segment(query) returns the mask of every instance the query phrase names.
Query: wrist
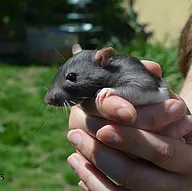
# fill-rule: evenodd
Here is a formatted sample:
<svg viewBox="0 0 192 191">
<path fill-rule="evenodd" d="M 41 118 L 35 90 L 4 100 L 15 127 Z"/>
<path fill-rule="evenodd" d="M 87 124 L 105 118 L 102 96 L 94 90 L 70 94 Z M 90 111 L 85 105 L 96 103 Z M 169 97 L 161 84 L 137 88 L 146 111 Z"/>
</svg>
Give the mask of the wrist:
<svg viewBox="0 0 192 191">
<path fill-rule="evenodd" d="M 192 80 L 192 61 L 188 71 L 186 78 L 187 79 L 191 78 Z"/>
<path fill-rule="evenodd" d="M 187 105 L 190 111 L 192 111 L 192 99 L 191 101 L 192 93 L 192 63 L 190 67 L 187 75 L 182 88 L 180 94 L 181 97 L 183 98 Z"/>
</svg>

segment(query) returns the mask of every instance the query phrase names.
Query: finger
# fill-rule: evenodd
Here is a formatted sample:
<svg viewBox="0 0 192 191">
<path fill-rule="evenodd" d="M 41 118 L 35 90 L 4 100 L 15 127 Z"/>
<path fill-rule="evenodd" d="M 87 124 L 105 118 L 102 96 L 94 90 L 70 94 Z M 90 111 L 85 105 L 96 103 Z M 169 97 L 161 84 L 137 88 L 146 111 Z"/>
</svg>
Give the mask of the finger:
<svg viewBox="0 0 192 191">
<path fill-rule="evenodd" d="M 176 94 L 170 90 L 169 89 L 169 94 L 170 98 L 174 99 L 183 100 L 184 103 L 185 101 L 181 98 L 182 97 Z M 187 110 L 187 115 L 191 115 L 191 114 L 190 110 L 187 106 L 186 104 Z"/>
<path fill-rule="evenodd" d="M 133 105 L 126 100 L 120 97 L 115 95 L 110 95 L 112 96 L 107 97 L 103 100 L 101 105 L 99 106 L 96 104 L 94 99 L 87 101 L 83 102 L 81 105 L 84 111 L 90 115 L 102 117 L 110 120 L 117 121 L 127 121 L 131 122 L 135 121 L 136 117 L 136 111 Z"/>
<path fill-rule="evenodd" d="M 159 133 L 158 134 L 166 136 L 175 138 L 180 139 L 192 132 L 192 116 L 190 115 L 186 115 L 188 116 L 185 116 L 175 122 L 170 124 L 166 126 L 161 129 L 160 129 L 155 133 Z M 185 142 L 188 144 L 190 144 L 191 143 Z"/>
<path fill-rule="evenodd" d="M 102 101 L 101 106 L 96 103 L 95 104 L 95 99 L 83 102 L 81 105 L 85 112 L 91 115 L 103 117 L 110 120 L 119 121 L 129 121 L 133 122 L 136 118 L 136 113 L 134 108 L 133 105 L 124 99 L 114 95 L 106 98 Z M 153 73 L 158 76 L 160 76 L 162 75 L 161 71 L 161 67 L 157 63 L 150 61 L 142 61 L 142 62 L 147 69 Z"/>
<path fill-rule="evenodd" d="M 169 96 L 170 98 L 180 100 L 184 100 L 182 98 L 171 90 L 169 88 Z"/>
<path fill-rule="evenodd" d="M 118 124 L 121 123 L 116 121 L 116 122 L 99 117 L 95 116 L 97 117 L 88 114 L 78 106 L 72 106 L 71 109 L 69 120 L 69 128 L 72 129 L 78 129 L 80 128 L 87 132 L 92 133 L 90 134 L 95 135 L 98 129 L 107 124 L 118 123 Z M 134 121 L 136 117 L 136 111 L 133 107 L 132 105 L 131 105 L 127 102 L 128 104 L 128 109 L 130 105 L 130 109 L 131 111 L 132 109 L 133 113 L 134 114 L 129 115 L 128 111 L 125 111 L 125 115 L 122 111 L 121 114 L 122 118 L 127 118 L 127 121 Z M 114 109 L 114 113 L 110 111 L 109 112 L 113 113 L 111 114 L 111 118 L 117 118 L 115 119 L 121 121 L 121 119 L 119 119 L 118 112 L 119 111 L 115 111 L 118 108 L 114 108 Z M 109 110 L 110 107 L 112 111 L 113 104 L 108 106 L 105 107 L 107 107 L 106 110 Z M 125 107 L 125 105 L 122 106 Z M 113 98 L 112 100 L 114 101 Z M 117 98 L 119 98 L 118 96 Z M 132 116 L 133 115 L 133 118 Z"/>
<path fill-rule="evenodd" d="M 157 76 L 160 77 L 162 76 L 162 72 L 161 68 L 159 64 L 155 62 L 147 60 L 141 60 L 141 61 L 146 68 L 151 72 Z"/>
<path fill-rule="evenodd" d="M 69 125 L 70 129 L 82 129 L 93 136 L 95 136 L 98 130 L 100 129 L 104 126 L 108 124 L 115 124 L 111 122 L 104 119 L 95 117 L 89 116 L 80 109 L 78 107 L 74 107 L 74 108 L 71 112 L 71 120 L 69 120 Z M 191 115 L 189 116 L 185 116 L 175 122 L 172 123 L 162 128 L 156 130 L 154 133 L 158 133 L 158 134 L 170 137 L 177 138 L 175 139 L 180 139 L 185 136 L 185 142 L 188 144 L 192 144 L 192 138 L 191 140 L 192 134 L 192 119 Z"/>
<path fill-rule="evenodd" d="M 180 175 L 163 170 L 152 165 L 151 164 L 143 163 L 139 160 L 132 160 L 122 153 L 109 147 L 102 144 L 98 141 L 81 130 L 74 130 L 69 132 L 68 137 L 69 140 L 76 149 L 81 152 L 84 157 L 105 174 L 120 184 L 132 190 L 142 191 L 145 190 L 149 191 L 176 190 L 180 191 L 181 190 L 185 190 L 186 186 L 189 186 L 189 182 L 188 182 Z M 81 165 L 76 165 L 79 169 Z M 81 178 L 84 182 L 86 181 Z"/>
<path fill-rule="evenodd" d="M 160 129 L 165 126 L 176 121 L 186 115 L 187 108 L 185 103 L 181 100 L 171 99 L 169 99 L 157 104 L 142 106 L 140 106 L 136 108 L 137 114 L 137 118 L 135 122 L 133 123 L 125 123 L 125 125 L 130 125 L 130 126 L 145 130 L 152 131 L 156 131 L 154 130 Z"/>
<path fill-rule="evenodd" d="M 103 118 L 98 117 L 90 116 L 78 107 L 77 106 L 73 106 L 71 110 L 69 121 L 69 129 L 81 129 L 85 131 L 94 136 L 95 136 L 97 131 L 102 127 L 105 125 L 110 123 L 110 121 L 106 120 Z"/>
<path fill-rule="evenodd" d="M 191 141 L 183 139 L 183 137 L 190 133 L 191 131 L 192 126 L 191 125 L 191 114 L 184 101 L 181 97 L 170 90 L 169 94 L 170 98 L 179 100 L 183 101 L 183 105 L 184 103 L 187 111 L 186 114 L 189 116 L 185 116 L 174 122 L 169 124 L 170 125 L 165 126 L 161 129 L 159 129 L 155 132 L 166 136 L 167 136 L 179 139 L 187 143 L 187 144 L 191 144 Z"/>
<path fill-rule="evenodd" d="M 67 161 L 78 176 L 82 181 L 80 182 L 80 186 L 86 191 L 99 191 L 97 190 L 106 191 L 127 191 L 129 190 L 119 186 L 118 186 L 111 181 L 102 173 L 89 162 L 87 160 L 77 153 L 75 153 L 70 156 Z"/>
<path fill-rule="evenodd" d="M 90 191 L 88 187 L 87 187 L 83 181 L 80 181 L 78 184 L 79 187 L 85 191 Z"/>
<path fill-rule="evenodd" d="M 126 122 L 117 122 L 115 123 L 109 120 L 106 120 L 102 118 L 90 116 L 88 115 L 83 111 L 77 107 L 76 106 L 72 108 L 70 117 L 69 122 L 69 127 L 72 129 L 76 129 L 80 128 L 87 132 L 91 133 L 94 136 L 98 129 L 107 124 L 119 124 L 128 125 L 133 127 L 150 131 L 155 131 L 159 129 L 161 129 L 165 126 L 176 121 L 186 115 L 186 107 L 185 103 L 181 100 L 170 99 L 160 103 L 146 106 L 142 106 L 137 108 L 137 118 L 135 122 L 134 123 Z M 186 126 L 187 129 L 190 126 Z"/>
<path fill-rule="evenodd" d="M 192 165 L 192 147 L 184 143 L 179 140 L 169 137 L 165 137 L 150 133 L 146 131 L 141 130 L 132 128 L 126 128 L 123 126 L 108 125 L 100 129 L 97 133 L 97 138 L 104 143 L 119 150 L 132 154 L 151 162 L 160 167 L 167 170 L 181 174 L 186 175 L 192 175 L 192 168 L 188 168 Z"/>
</svg>

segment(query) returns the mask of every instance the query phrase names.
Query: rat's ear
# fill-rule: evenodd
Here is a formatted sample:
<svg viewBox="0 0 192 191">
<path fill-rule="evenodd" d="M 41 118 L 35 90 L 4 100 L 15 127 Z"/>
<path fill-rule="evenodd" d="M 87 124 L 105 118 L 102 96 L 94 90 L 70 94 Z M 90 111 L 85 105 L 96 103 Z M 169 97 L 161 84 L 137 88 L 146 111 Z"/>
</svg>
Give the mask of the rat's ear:
<svg viewBox="0 0 192 191">
<path fill-rule="evenodd" d="M 102 50 L 97 51 L 95 56 L 94 59 L 94 63 L 95 63 L 104 68 L 105 67 L 107 67 L 109 63 L 113 58 L 114 54 L 115 56 L 115 50 L 111 47 L 107 47 L 109 48 L 100 49 Z"/>
<path fill-rule="evenodd" d="M 80 45 L 78 44 L 74 44 L 72 47 L 72 54 L 74 55 L 82 51 L 82 49 Z"/>
</svg>

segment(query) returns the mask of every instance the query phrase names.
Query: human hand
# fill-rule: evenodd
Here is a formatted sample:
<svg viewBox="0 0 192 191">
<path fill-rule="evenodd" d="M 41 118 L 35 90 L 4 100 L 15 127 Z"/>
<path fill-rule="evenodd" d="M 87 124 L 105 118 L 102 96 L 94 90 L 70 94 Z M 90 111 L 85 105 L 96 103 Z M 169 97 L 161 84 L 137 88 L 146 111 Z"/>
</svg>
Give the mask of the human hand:
<svg viewBox="0 0 192 191">
<path fill-rule="evenodd" d="M 172 122 L 170 121 L 175 121 L 182 117 L 185 114 L 186 108 L 185 104 L 181 101 L 179 105 L 179 107 L 175 107 L 175 114 L 176 114 L 181 117 L 173 117 L 174 115 L 173 114 L 167 115 L 167 112 L 170 108 L 175 100 L 169 100 L 162 105 L 161 109 L 158 109 L 160 105 L 154 108 L 156 112 L 160 111 L 160 119 L 159 121 L 159 116 L 154 115 L 154 111 L 150 114 L 145 112 L 147 111 L 145 107 L 143 108 L 137 109 L 138 111 L 140 110 L 139 114 L 137 118 L 138 119 L 143 119 L 144 115 L 147 119 L 147 114 L 149 116 L 152 114 L 153 117 L 152 120 L 146 122 L 146 120 L 142 121 L 143 120 L 136 120 L 134 124 L 136 128 L 137 127 L 153 131 L 156 129 L 159 129 L 159 127 L 163 127 L 166 123 L 168 124 Z M 70 126 L 73 128 L 82 128 L 87 132 L 91 133 L 94 136 L 98 129 L 106 124 L 110 124 L 109 121 L 103 120 L 105 119 L 91 117 L 78 108 L 76 108 L 72 110 L 72 112 L 76 112 L 71 115 Z M 92 183 L 100 183 L 101 188 L 103 186 L 110 185 L 111 189 L 109 190 L 117 190 L 115 185 L 107 179 L 104 175 L 98 177 L 103 177 L 99 179 L 95 176 L 94 175 L 94 171 L 97 174 L 101 175 L 101 172 L 100 172 L 92 166 L 93 170 L 92 171 L 86 170 L 85 166 L 82 165 L 81 171 L 79 165 L 79 175 L 81 179 L 85 181 L 87 176 L 92 177 L 91 181 L 86 181 L 92 184 L 91 190 L 104 190 L 105 189 L 100 189 L 97 187 L 94 189 L 94 184 Z M 182 120 L 180 119 L 180 123 L 176 122 L 174 124 L 168 128 L 173 130 L 165 131 L 164 130 L 164 134 L 166 134 L 169 136 L 177 137 L 181 137 L 189 131 L 190 127 L 190 123 L 187 118 L 185 116 Z M 103 112 L 105 117 L 111 120 L 115 112 L 110 112 L 114 110 L 114 107 L 112 107 L 112 110 L 108 109 L 106 103 L 110 103 L 108 105 L 110 108 L 111 102 L 113 100 L 109 101 L 108 99 L 108 102 L 103 102 L 105 107 L 104 108 L 103 106 L 101 110 L 98 109 L 99 116 L 102 116 Z M 122 157 L 121 159 L 123 153 L 117 155 L 115 150 L 112 150 L 111 154 L 114 158 L 115 157 L 119 158 L 119 162 L 123 162 Z M 135 121 L 131 118 L 134 116 L 134 107 L 133 109 L 131 105 L 129 105 L 131 109 L 133 112 L 131 116 L 132 117 L 124 118 L 122 121 L 126 121 L 125 119 L 129 122 Z M 81 161 L 84 163 L 92 165 L 84 158 L 78 153 L 77 156 L 80 157 Z M 184 129 L 180 128 L 182 123 L 186 123 L 185 127 L 189 127 Z M 85 133 L 83 137 L 90 136 L 83 131 L 81 132 Z M 86 157 L 87 155 L 85 150 L 84 148 L 85 154 L 81 151 L 84 156 Z M 120 128 L 125 130 L 130 128 L 126 128 L 123 126 Z M 75 118 L 74 117 L 73 114 L 77 116 L 76 120 L 71 120 Z M 98 141 L 94 139 L 95 143 L 94 145 L 97 145 Z M 93 153 L 91 154 L 93 157 L 94 153 L 93 150 L 89 153 Z M 126 162 L 131 162 L 127 159 L 131 159 L 126 156 L 127 158 Z M 119 149 L 124 151 L 126 153 L 126 149 L 120 149 L 119 147 Z M 131 153 L 140 157 L 142 157 L 132 152 Z M 141 161 L 140 160 L 139 163 L 141 167 L 142 165 Z M 115 99 L 111 95 L 111 98 L 109 97 L 111 99 Z M 115 121 L 119 119 L 114 117 Z M 148 108 L 150 112 L 152 108 Z M 82 173 L 86 176 L 82 177 Z M 93 123 L 95 128 L 93 128 L 92 129 Z M 89 144 L 89 142 L 88 141 L 85 145 Z M 110 154 L 110 151 L 107 151 L 108 154 Z M 105 135 L 104 137 L 104 141 L 106 139 Z M 118 163 L 117 166 L 122 164 Z M 124 140 L 125 137 L 124 136 L 122 140 Z M 115 147 L 114 145 L 108 145 Z M 104 159 L 106 158 L 104 157 L 100 157 Z M 94 151 L 98 150 L 99 149 L 95 149 Z M 179 100 L 177 96 L 175 97 Z M 116 147 L 118 150 L 118 145 Z M 125 188 L 121 188 L 121 190 L 124 189 Z M 146 107 L 150 107 L 151 106 L 146 106 Z M 107 133 L 108 134 L 107 136 L 111 134 Z M 115 109 L 117 108 L 119 107 L 115 107 Z M 105 111 L 109 111 L 109 113 L 107 112 Z M 107 159 L 107 161 L 109 160 L 111 159 Z M 108 175 L 110 176 L 110 172 Z M 82 185 L 82 181 L 80 184 Z M 118 186 L 118 190 L 120 189 Z M 109 149 L 111 148 L 106 147 Z M 114 166 L 113 162 L 112 165 Z M 153 180 L 152 182 L 149 183 L 153 183 Z M 162 187 L 157 186 L 160 188 Z M 70 135 L 69 138 L 70 140 Z M 138 150 L 141 151 L 143 150 Z M 70 160 L 71 156 L 69 159 Z M 95 160 L 98 161 L 100 160 Z M 173 182 L 168 182 L 171 183 Z"/>
<path fill-rule="evenodd" d="M 176 124 L 172 127 L 166 128 L 162 128 L 174 122 L 183 117 L 186 113 L 186 106 L 182 99 L 174 93 L 170 92 L 170 99 L 160 103 L 146 106 L 142 106 L 135 108 L 132 104 L 120 97 L 113 95 L 108 97 L 103 100 L 102 105 L 98 105 L 93 100 L 85 102 L 81 105 L 83 107 L 76 106 L 72 107 L 69 121 L 69 125 L 71 129 L 81 128 L 87 132 L 95 135 L 98 129 L 107 124 L 114 124 L 129 125 L 136 128 L 143 129 L 149 131 L 155 131 L 160 129 L 164 132 L 162 133 L 179 138 L 183 137 L 188 129 L 188 127 L 180 129 L 180 125 L 175 128 Z M 153 62 L 149 61 L 142 61 L 146 68 L 158 76 L 161 76 L 161 69 L 159 65 Z"/>
<path fill-rule="evenodd" d="M 109 146 L 104 145 L 96 139 L 80 129 L 70 131 L 68 136 L 70 141 L 78 151 L 77 153 L 73 154 L 68 158 L 68 162 L 72 167 L 82 181 L 79 186 L 84 185 L 84 190 L 100 191 L 98 190 L 107 191 L 117 191 L 126 190 L 141 191 L 145 190 L 150 191 L 159 191 L 168 190 L 172 191 L 191 190 L 192 186 L 192 146 L 188 145 L 181 141 L 174 138 L 152 134 L 143 130 L 132 128 L 127 128 L 120 126 L 113 126 L 107 125 L 101 129 L 97 136 L 103 140 L 105 132 L 109 140 L 111 131 L 117 133 L 116 139 L 112 139 L 107 143 Z M 139 159 L 132 159 L 125 154 L 126 152 L 131 153 L 141 158 L 147 159 L 146 161 Z M 108 179 L 105 175 L 106 175 L 122 186 L 118 186 Z M 117 150 L 123 150 L 125 153 L 121 152 Z M 110 148 L 112 147 L 117 149 Z"/>
</svg>

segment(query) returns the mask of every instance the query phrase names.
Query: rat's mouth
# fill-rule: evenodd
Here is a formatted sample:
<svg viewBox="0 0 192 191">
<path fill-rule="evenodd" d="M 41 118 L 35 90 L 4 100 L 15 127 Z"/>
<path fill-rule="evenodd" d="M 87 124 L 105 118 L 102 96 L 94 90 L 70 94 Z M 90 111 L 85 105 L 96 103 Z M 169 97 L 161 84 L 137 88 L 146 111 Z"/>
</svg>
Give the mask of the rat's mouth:
<svg viewBox="0 0 192 191">
<path fill-rule="evenodd" d="M 68 94 L 64 94 L 59 92 L 48 91 L 44 99 L 45 103 L 52 106 L 59 107 L 69 107 L 80 104 L 81 103 L 86 100 L 91 98 L 91 97 L 75 96 L 69 96 Z"/>
<path fill-rule="evenodd" d="M 52 98 L 48 99 L 45 98 L 45 103 L 47 103 L 49 105 L 57 107 L 69 107 L 74 106 L 80 104 L 84 101 L 88 99 L 89 98 L 76 98 L 72 100 L 64 100 L 56 99 Z"/>
</svg>

